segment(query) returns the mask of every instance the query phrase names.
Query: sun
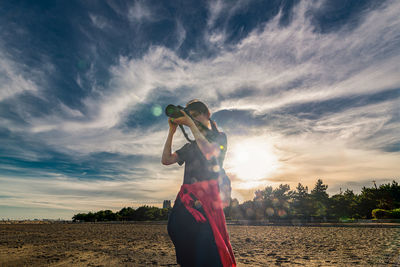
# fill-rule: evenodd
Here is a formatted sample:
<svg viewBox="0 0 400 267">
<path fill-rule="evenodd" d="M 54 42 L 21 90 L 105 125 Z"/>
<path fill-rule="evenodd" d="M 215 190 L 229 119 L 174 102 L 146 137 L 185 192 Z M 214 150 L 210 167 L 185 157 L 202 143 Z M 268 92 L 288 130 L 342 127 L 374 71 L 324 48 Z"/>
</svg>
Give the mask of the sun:
<svg viewBox="0 0 400 267">
<path fill-rule="evenodd" d="M 228 170 L 239 178 L 244 181 L 254 182 L 266 178 L 277 168 L 278 160 L 275 154 L 274 154 L 272 145 L 267 140 L 259 138 L 254 138 L 252 139 L 247 139 L 239 142 L 234 145 L 230 153 L 231 157 L 228 164 Z"/>
</svg>

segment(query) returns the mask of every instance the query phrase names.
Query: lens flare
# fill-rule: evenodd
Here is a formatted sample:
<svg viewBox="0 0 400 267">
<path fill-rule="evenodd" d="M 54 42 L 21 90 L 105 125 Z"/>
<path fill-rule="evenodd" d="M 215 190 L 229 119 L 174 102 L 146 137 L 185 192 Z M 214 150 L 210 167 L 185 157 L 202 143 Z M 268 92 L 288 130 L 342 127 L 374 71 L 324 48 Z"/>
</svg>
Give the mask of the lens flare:
<svg viewBox="0 0 400 267">
<path fill-rule="evenodd" d="M 162 113 L 162 109 L 160 105 L 157 104 L 153 106 L 152 109 L 152 113 L 154 116 L 159 117 Z"/>
<path fill-rule="evenodd" d="M 214 165 L 212 169 L 214 173 L 215 172 L 219 172 L 220 171 L 220 167 L 218 165 Z"/>
</svg>

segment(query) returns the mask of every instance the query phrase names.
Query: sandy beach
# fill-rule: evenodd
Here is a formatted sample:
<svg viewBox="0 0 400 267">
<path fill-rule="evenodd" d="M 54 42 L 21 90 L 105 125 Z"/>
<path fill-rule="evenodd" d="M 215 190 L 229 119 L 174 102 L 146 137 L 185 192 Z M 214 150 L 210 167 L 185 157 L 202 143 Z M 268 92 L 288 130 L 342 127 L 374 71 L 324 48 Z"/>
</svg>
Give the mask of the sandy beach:
<svg viewBox="0 0 400 267">
<path fill-rule="evenodd" d="M 55 223 L 51 224 L 0 224 L 0 266 L 176 266 L 174 247 L 168 236 L 165 224 L 129 224 L 120 223 L 112 224 L 100 223 L 68 224 Z M 239 266 L 265 266 L 276 265 L 289 266 L 293 265 L 314 266 L 343 266 L 354 265 L 365 266 L 400 265 L 400 228 L 386 227 L 315 227 L 293 226 L 252 226 L 228 225 L 232 246 Z"/>
</svg>

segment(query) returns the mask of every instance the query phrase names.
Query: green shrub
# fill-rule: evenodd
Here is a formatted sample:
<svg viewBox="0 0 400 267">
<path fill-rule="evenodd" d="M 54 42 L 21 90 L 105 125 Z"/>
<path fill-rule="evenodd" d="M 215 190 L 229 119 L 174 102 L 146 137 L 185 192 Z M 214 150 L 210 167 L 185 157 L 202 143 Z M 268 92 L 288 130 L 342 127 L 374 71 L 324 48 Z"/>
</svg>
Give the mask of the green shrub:
<svg viewBox="0 0 400 267">
<path fill-rule="evenodd" d="M 391 217 L 391 211 L 386 210 L 382 209 L 374 209 L 372 212 L 372 217 L 376 219 L 386 219 Z"/>
<path fill-rule="evenodd" d="M 355 222 L 355 218 L 344 217 L 340 217 L 342 218 L 339 218 L 339 222 Z"/>
<path fill-rule="evenodd" d="M 391 210 L 391 217 L 396 219 L 400 219 L 400 208 L 396 209 Z"/>
</svg>

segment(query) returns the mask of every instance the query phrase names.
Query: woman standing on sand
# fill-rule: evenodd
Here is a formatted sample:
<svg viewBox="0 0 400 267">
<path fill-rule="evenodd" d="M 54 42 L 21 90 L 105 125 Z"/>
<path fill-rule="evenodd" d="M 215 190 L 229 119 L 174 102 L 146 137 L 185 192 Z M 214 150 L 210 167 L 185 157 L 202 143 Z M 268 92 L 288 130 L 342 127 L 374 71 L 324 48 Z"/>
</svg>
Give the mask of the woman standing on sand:
<svg viewBox="0 0 400 267">
<path fill-rule="evenodd" d="M 176 199 L 168 221 L 168 232 L 176 250 L 177 263 L 183 266 L 220 266 L 227 267 L 236 266 L 235 260 L 228 236 L 220 193 L 221 180 L 227 181 L 227 177 L 222 167 L 226 151 L 226 135 L 218 130 L 214 122 L 210 119 L 211 113 L 205 104 L 197 100 L 192 100 L 187 104 L 185 109 L 189 114 L 182 110 L 184 116 L 174 119 L 169 117 L 169 132 L 162 155 L 162 164 L 169 165 L 174 163 L 185 164 L 184 180 Z M 190 142 L 175 152 L 171 154 L 172 139 L 178 125 L 185 125 L 189 127 L 195 139 L 191 141 L 185 136 Z"/>
</svg>

